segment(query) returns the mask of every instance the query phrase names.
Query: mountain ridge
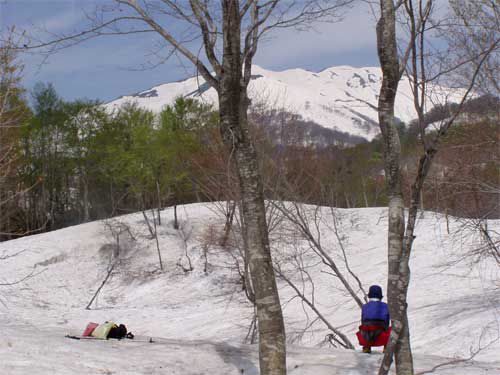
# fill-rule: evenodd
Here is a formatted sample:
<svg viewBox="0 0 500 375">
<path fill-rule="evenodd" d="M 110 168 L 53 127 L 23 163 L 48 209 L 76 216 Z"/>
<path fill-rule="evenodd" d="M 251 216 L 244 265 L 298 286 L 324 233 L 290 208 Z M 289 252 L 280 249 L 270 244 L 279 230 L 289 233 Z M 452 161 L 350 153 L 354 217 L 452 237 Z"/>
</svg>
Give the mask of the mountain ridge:
<svg viewBox="0 0 500 375">
<path fill-rule="evenodd" d="M 252 78 L 248 90 L 250 98 L 254 104 L 264 104 L 268 107 L 298 114 L 306 121 L 311 121 L 323 127 L 371 140 L 379 133 L 377 108 L 378 96 L 382 79 L 380 67 L 367 67 L 357 68 L 345 65 L 326 68 L 319 72 L 314 72 L 299 68 L 295 68 L 278 71 L 273 71 L 254 65 L 252 69 Z M 172 104 L 176 97 L 192 98 L 217 107 L 218 100 L 216 91 L 208 85 L 200 75 L 181 80 L 162 84 L 131 95 L 126 95 L 107 103 L 106 107 L 112 110 L 128 102 L 134 102 L 141 107 L 158 112 L 166 105 Z M 399 86 L 395 107 L 395 114 L 402 121 L 407 123 L 417 116 L 413 106 L 413 98 L 411 84 L 407 77 L 403 77 Z M 431 110 L 435 105 L 458 101 L 459 90 L 433 85 L 431 88 L 427 103 L 427 110 Z"/>
</svg>

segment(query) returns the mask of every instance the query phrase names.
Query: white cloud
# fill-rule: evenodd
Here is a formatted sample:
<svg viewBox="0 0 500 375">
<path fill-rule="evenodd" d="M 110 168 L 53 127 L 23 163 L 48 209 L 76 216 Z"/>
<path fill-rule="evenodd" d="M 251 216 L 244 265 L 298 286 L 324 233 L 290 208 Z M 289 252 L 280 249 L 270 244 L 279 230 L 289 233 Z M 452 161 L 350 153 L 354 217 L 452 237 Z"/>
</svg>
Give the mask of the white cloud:
<svg viewBox="0 0 500 375">
<path fill-rule="evenodd" d="M 44 1 L 18 1 L 17 6 L 11 2 L 4 3 L 8 6 L 4 10 L 9 13 L 10 17 L 19 29 L 24 29 L 32 32 L 36 32 L 42 30 L 46 30 L 54 33 L 67 31 L 75 27 L 83 21 L 84 15 L 82 10 L 91 6 L 96 6 L 93 2 L 70 0 Z"/>
<path fill-rule="evenodd" d="M 259 51 L 255 62 L 262 64 L 278 64 L 296 60 L 304 61 L 304 59 L 323 59 L 327 56 L 346 54 L 357 51 L 370 50 L 376 51 L 375 22 L 367 7 L 356 6 L 346 14 L 343 21 L 336 23 L 324 23 L 316 25 L 314 29 L 306 32 L 300 32 L 293 29 L 287 29 L 276 32 L 259 46 Z"/>
<path fill-rule="evenodd" d="M 82 21 L 83 16 L 80 9 L 75 8 L 73 9 L 53 16 L 41 21 L 41 23 L 44 27 L 44 28 L 53 32 L 60 31 L 64 31 L 70 29 L 75 26 Z"/>
</svg>

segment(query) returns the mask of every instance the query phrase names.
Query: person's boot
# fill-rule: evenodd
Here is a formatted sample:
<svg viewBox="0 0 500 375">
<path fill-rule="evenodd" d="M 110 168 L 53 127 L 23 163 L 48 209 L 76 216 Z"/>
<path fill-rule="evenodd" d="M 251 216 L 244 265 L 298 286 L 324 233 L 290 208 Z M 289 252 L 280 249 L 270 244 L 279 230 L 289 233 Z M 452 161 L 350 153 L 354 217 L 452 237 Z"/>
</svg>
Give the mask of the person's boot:
<svg viewBox="0 0 500 375">
<path fill-rule="evenodd" d="M 371 347 L 363 347 L 363 353 L 371 353 Z"/>
</svg>

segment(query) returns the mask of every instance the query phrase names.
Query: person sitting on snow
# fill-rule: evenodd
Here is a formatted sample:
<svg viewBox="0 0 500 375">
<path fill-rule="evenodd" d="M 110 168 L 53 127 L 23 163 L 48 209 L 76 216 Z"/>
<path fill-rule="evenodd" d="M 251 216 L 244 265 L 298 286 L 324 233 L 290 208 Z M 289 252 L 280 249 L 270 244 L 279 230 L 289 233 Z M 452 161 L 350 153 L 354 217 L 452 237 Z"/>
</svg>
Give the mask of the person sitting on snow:
<svg viewBox="0 0 500 375">
<path fill-rule="evenodd" d="M 377 285 L 372 285 L 369 289 L 368 298 L 369 296 L 369 302 L 362 306 L 361 323 L 360 330 L 357 335 L 360 345 L 363 345 L 363 353 L 371 353 L 371 346 L 386 346 L 391 332 L 389 310 L 387 304 L 381 301 L 383 297 L 382 288 Z"/>
</svg>

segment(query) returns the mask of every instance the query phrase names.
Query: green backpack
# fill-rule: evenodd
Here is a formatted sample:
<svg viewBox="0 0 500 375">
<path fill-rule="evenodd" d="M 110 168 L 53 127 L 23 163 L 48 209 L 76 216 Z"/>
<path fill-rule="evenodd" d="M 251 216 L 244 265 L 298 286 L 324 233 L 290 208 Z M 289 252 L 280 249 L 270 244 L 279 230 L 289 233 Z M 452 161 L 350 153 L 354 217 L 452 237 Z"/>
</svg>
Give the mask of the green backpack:
<svg viewBox="0 0 500 375">
<path fill-rule="evenodd" d="M 117 327 L 119 327 L 113 322 L 104 322 L 106 323 L 100 325 L 96 328 L 94 330 L 91 334 L 91 336 L 96 338 L 103 339 L 107 339 L 109 333 L 112 328 Z"/>
</svg>

